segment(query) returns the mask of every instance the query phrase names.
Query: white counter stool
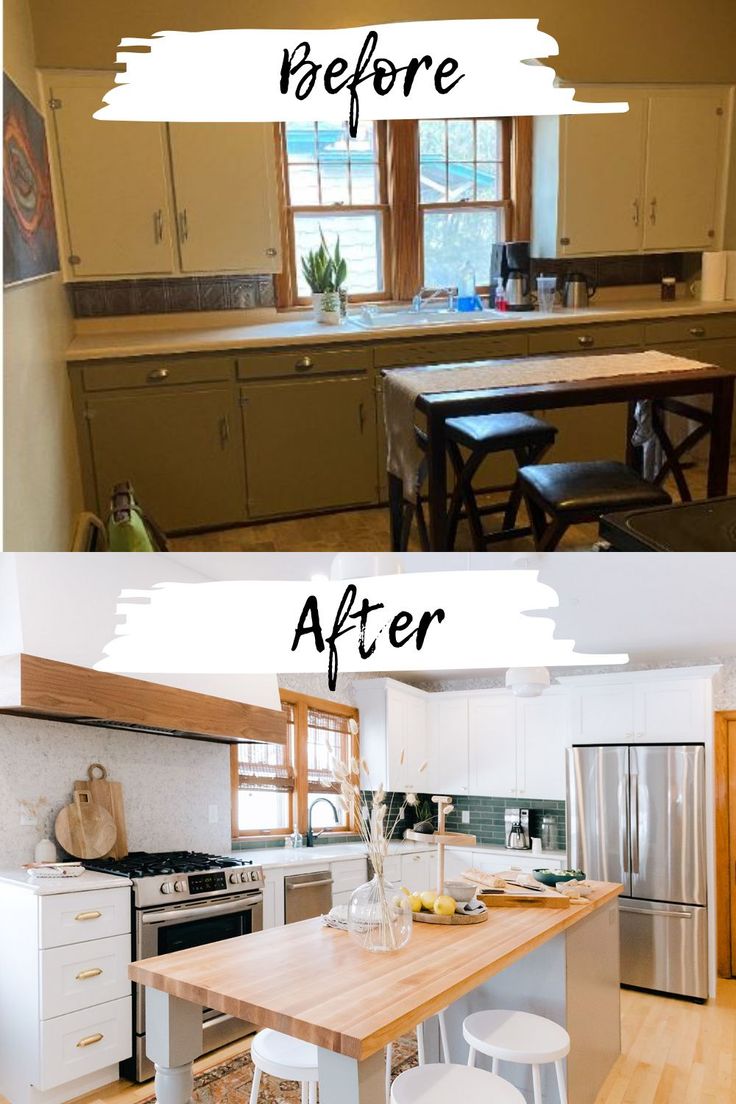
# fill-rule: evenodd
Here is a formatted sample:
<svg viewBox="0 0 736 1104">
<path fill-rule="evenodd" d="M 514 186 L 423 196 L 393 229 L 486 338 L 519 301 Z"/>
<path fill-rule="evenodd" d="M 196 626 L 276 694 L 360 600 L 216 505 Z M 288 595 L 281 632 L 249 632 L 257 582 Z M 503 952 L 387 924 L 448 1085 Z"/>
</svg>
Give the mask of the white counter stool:
<svg viewBox="0 0 736 1104">
<path fill-rule="evenodd" d="M 497 1075 L 481 1069 L 453 1064 L 436 1063 L 415 1067 L 400 1074 L 394 1082 L 391 1089 L 390 1104 L 447 1104 L 448 1099 L 460 1099 L 473 1104 L 526 1104 L 522 1093 L 507 1081 Z"/>
<path fill-rule="evenodd" d="M 254 1071 L 249 1104 L 257 1104 L 262 1072 L 283 1080 L 300 1082 L 301 1086 L 301 1104 L 317 1104 L 318 1066 L 318 1051 L 315 1045 L 270 1029 L 263 1029 L 252 1038 L 250 1052 L 254 1067 Z"/>
<path fill-rule="evenodd" d="M 468 1067 L 474 1067 L 477 1051 L 492 1058 L 492 1071 L 497 1074 L 500 1061 L 531 1065 L 532 1073 L 534 1104 L 542 1104 L 540 1066 L 554 1062 L 561 1104 L 567 1104 L 567 1096 L 563 1060 L 570 1050 L 570 1037 L 564 1028 L 552 1020 L 538 1015 L 520 1011 L 504 1010 L 488 1010 L 471 1014 L 463 1021 L 463 1036 L 469 1047 Z"/>
<path fill-rule="evenodd" d="M 442 1058 L 444 1063 L 450 1063 L 449 1049 L 444 1009 L 437 1014 L 439 1025 Z M 392 1076 L 392 1068 L 393 1044 L 388 1044 L 386 1048 L 386 1100 L 389 1104 Z M 419 1023 L 416 1028 L 418 1065 L 425 1065 L 424 1028 L 424 1023 Z"/>
</svg>

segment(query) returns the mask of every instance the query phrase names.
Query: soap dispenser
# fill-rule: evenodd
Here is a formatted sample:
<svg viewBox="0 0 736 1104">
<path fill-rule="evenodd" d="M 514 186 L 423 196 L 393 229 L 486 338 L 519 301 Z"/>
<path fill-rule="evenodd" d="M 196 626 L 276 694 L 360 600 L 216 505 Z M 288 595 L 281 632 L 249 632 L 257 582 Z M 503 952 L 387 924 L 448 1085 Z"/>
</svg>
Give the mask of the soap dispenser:
<svg viewBox="0 0 736 1104">
<path fill-rule="evenodd" d="M 466 261 L 459 270 L 458 277 L 458 288 L 457 311 L 468 312 L 483 309 L 476 291 L 475 272 L 470 262 Z"/>
</svg>

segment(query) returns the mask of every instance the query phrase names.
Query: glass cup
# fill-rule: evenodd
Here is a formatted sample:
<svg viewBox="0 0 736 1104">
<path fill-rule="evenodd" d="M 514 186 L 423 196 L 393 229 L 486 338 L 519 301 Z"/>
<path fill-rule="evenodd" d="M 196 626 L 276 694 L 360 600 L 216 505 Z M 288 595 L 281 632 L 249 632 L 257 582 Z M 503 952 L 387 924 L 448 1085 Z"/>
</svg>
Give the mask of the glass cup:
<svg viewBox="0 0 736 1104">
<path fill-rule="evenodd" d="M 554 309 L 554 304 L 557 280 L 555 276 L 538 276 L 536 280 L 538 303 L 538 310 L 545 312 L 550 312 Z"/>
</svg>

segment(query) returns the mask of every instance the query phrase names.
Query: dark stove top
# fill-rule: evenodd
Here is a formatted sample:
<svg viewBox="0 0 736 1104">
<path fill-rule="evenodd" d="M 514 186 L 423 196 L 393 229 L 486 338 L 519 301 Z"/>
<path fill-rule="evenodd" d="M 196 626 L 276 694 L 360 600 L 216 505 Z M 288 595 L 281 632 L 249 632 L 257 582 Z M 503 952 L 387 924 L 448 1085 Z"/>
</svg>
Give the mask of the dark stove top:
<svg viewBox="0 0 736 1104">
<path fill-rule="evenodd" d="M 92 860 L 83 860 L 83 864 L 86 869 L 131 878 L 137 878 L 184 873 L 196 873 L 220 869 L 252 865 L 252 860 L 187 851 L 156 853 L 132 852 L 122 859 L 105 858 Z"/>
</svg>

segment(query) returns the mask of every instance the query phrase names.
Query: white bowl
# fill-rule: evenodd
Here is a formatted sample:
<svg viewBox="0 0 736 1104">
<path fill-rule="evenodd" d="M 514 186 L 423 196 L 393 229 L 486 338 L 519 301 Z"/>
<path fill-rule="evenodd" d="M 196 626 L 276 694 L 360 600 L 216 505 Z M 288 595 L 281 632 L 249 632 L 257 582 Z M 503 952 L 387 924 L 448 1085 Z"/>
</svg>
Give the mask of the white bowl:
<svg viewBox="0 0 736 1104">
<path fill-rule="evenodd" d="M 472 900 L 475 895 L 476 887 L 464 881 L 448 881 L 444 883 L 445 893 L 451 896 L 458 902 L 468 902 Z"/>
</svg>

